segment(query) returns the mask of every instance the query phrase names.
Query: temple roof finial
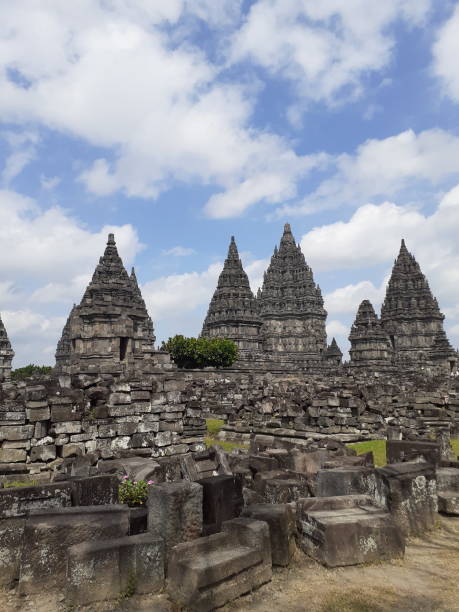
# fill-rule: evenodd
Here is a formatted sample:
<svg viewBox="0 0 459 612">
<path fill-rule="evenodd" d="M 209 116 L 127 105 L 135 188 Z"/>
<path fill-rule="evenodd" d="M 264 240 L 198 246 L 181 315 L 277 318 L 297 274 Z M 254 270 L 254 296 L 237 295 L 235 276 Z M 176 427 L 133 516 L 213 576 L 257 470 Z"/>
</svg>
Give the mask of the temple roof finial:
<svg viewBox="0 0 459 612">
<path fill-rule="evenodd" d="M 115 245 L 115 238 L 113 233 L 109 233 L 108 236 L 107 245 Z"/>
</svg>

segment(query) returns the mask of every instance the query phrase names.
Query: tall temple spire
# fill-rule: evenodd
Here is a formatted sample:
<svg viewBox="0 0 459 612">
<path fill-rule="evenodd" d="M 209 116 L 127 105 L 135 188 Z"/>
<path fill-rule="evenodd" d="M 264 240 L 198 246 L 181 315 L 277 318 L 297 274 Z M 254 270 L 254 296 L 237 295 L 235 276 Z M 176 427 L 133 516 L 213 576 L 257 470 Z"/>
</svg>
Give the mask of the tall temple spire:
<svg viewBox="0 0 459 612">
<path fill-rule="evenodd" d="M 444 315 L 440 312 L 437 300 L 433 296 L 427 280 L 414 256 L 409 252 L 402 238 L 399 254 L 395 261 L 387 288 L 384 302 L 381 311 L 381 326 L 390 338 L 397 359 L 414 362 L 423 362 L 429 359 L 429 352 L 435 341 L 437 334 L 443 331 L 443 325 Z"/>
<path fill-rule="evenodd" d="M 349 340 L 351 344 L 350 355 L 351 365 L 375 365 L 390 364 L 392 356 L 392 349 L 389 338 L 382 328 L 379 320 L 370 301 L 365 299 L 359 306 L 356 317 L 351 329 Z"/>
<path fill-rule="evenodd" d="M 152 322 L 146 309 L 134 271 L 129 276 L 118 253 L 114 235 L 109 233 L 105 250 L 86 289 L 79 305 L 74 307 L 64 328 L 56 353 L 56 364 L 60 367 L 78 364 L 85 364 L 92 367 L 107 366 L 111 364 L 119 364 L 135 365 L 145 358 L 149 358 L 153 352 L 155 339 Z"/>
<path fill-rule="evenodd" d="M 7 380 L 10 378 L 12 366 L 12 361 L 14 356 L 14 352 L 7 334 L 7 332 L 0 315 L 0 382 L 3 380 Z"/>
<path fill-rule="evenodd" d="M 327 348 L 324 355 L 325 361 L 330 364 L 335 365 L 339 365 L 342 360 L 342 352 L 337 343 L 334 336 L 331 343 Z"/>
<path fill-rule="evenodd" d="M 275 248 L 270 264 L 264 276 L 263 286 L 258 298 L 263 325 L 262 332 L 265 350 L 274 353 L 288 353 L 303 357 L 318 358 L 326 350 L 326 340 L 325 323 L 326 315 L 320 290 L 314 281 L 312 271 L 306 263 L 304 256 L 296 243 L 289 224 L 286 223 L 279 248 Z"/>
<path fill-rule="evenodd" d="M 251 290 L 248 278 L 242 266 L 234 236 L 232 236 L 223 269 L 218 280 L 217 287 L 211 300 L 206 318 L 203 325 L 201 336 L 227 338 L 236 342 L 241 352 L 256 352 L 259 348 L 259 330 L 261 323 L 258 313 L 258 306 L 255 298 Z"/>
</svg>

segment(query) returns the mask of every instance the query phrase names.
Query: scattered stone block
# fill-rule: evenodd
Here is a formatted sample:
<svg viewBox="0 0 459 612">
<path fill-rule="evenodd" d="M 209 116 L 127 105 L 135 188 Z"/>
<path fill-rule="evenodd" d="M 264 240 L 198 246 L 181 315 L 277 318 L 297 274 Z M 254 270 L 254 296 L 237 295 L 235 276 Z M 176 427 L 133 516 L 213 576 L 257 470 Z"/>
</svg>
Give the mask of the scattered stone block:
<svg viewBox="0 0 459 612">
<path fill-rule="evenodd" d="M 25 518 L 12 518 L 8 519 L 0 519 L 0 587 L 9 587 L 19 578 L 20 554 L 25 524 Z"/>
<path fill-rule="evenodd" d="M 223 532 L 173 547 L 168 570 L 168 590 L 170 598 L 180 606 L 198 612 L 208 612 L 225 604 L 271 580 L 272 574 L 272 565 L 268 524 L 264 522 L 245 518 L 239 518 L 223 523 Z"/>
<path fill-rule="evenodd" d="M 114 505 L 118 504 L 118 492 L 119 482 L 116 475 L 104 474 L 91 477 L 72 480 L 72 502 L 74 506 L 87 506 Z"/>
<path fill-rule="evenodd" d="M 19 591 L 22 595 L 41 592 L 54 588 L 65 588 L 66 580 L 67 555 L 69 547 L 86 541 L 95 541 L 121 537 L 128 534 L 129 526 L 129 509 L 125 506 L 93 506 L 74 508 L 67 508 L 42 511 L 32 511 L 25 526 L 20 566 Z"/>
<path fill-rule="evenodd" d="M 73 485 L 69 482 L 59 482 L 61 483 L 38 485 L 34 486 L 14 487 L 4 489 L 0 489 L 0 519 L 14 517 L 20 517 L 24 516 L 29 512 L 35 510 L 71 507 L 72 503 L 72 491 Z"/>
<path fill-rule="evenodd" d="M 87 605 L 99 601 L 114 599 L 131 589 L 137 594 L 155 593 L 163 588 L 164 582 L 164 545 L 162 539 L 155 538 L 149 533 L 95 542 L 87 542 L 70 547 L 68 555 L 68 568 L 67 579 L 69 599 L 75 605 Z"/>
<path fill-rule="evenodd" d="M 346 566 L 372 562 L 403 556 L 404 552 L 404 539 L 401 531 L 387 511 L 372 505 L 372 500 L 368 497 L 353 495 L 330 498 L 315 498 L 300 500 L 297 504 L 298 543 L 303 552 L 328 567 Z"/>
<path fill-rule="evenodd" d="M 291 559 L 295 548 L 295 538 L 296 530 L 295 517 L 291 506 L 286 504 L 254 504 L 243 509 L 242 516 L 248 517 L 268 523 L 270 533 L 270 537 L 272 560 L 273 565 L 285 566 L 289 565 Z"/>
<path fill-rule="evenodd" d="M 375 469 L 361 466 L 345 466 L 328 469 L 323 469 L 318 471 L 315 483 L 315 492 L 317 497 L 329 497 L 360 494 L 368 494 L 377 500 L 378 485 Z"/>
<path fill-rule="evenodd" d="M 425 463 L 406 463 L 391 464 L 381 468 L 376 468 L 378 479 L 379 498 L 389 510 L 405 536 L 417 536 L 434 527 L 437 513 L 437 491 L 435 470 L 433 465 Z"/>
<path fill-rule="evenodd" d="M 203 489 L 199 484 L 185 481 L 180 482 L 164 483 L 150 487 L 147 504 L 148 508 L 148 530 L 153 536 L 164 538 L 166 549 L 166 557 L 168 557 L 170 549 L 177 544 L 195 539 L 201 536 L 203 524 Z"/>
<path fill-rule="evenodd" d="M 423 460 L 434 465 L 438 465 L 441 459 L 440 444 L 437 442 L 429 440 L 397 440 L 389 439 L 386 444 L 387 462 L 389 464 L 405 462 L 412 462 L 418 460 Z"/>
<path fill-rule="evenodd" d="M 199 480 L 198 482 L 203 488 L 203 532 L 206 536 L 219 531 L 223 522 L 238 517 L 244 504 L 241 480 L 236 477 L 227 475 L 220 475 Z"/>
<path fill-rule="evenodd" d="M 47 445 L 32 447 L 30 454 L 30 458 L 32 462 L 36 461 L 40 461 L 45 462 L 54 460 L 56 457 L 56 446 L 53 444 L 45 444 Z"/>
</svg>

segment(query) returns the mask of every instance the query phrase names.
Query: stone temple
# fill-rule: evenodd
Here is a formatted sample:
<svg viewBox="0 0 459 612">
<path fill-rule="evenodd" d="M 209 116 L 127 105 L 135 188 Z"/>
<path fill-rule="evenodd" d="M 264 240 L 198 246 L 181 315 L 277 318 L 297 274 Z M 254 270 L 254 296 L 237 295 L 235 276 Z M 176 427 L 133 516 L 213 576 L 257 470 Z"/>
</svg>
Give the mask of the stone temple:
<svg viewBox="0 0 459 612">
<path fill-rule="evenodd" d="M 10 342 L 4 325 L 0 316 L 0 382 L 3 380 L 7 380 L 10 378 L 12 362 L 14 356 L 14 352 Z"/>
<path fill-rule="evenodd" d="M 240 359 L 254 358 L 282 363 L 324 360 L 327 347 L 325 324 L 326 314 L 320 289 L 314 282 L 312 270 L 307 264 L 299 246 L 295 242 L 290 226 L 286 223 L 279 248 L 275 248 L 270 264 L 264 275 L 263 285 L 255 299 L 239 258 L 234 238 L 231 239 L 230 248 L 203 326 L 202 335 L 208 337 L 222 337 L 234 340 L 240 346 Z M 338 354 L 333 346 L 326 361 L 337 361 Z"/>
<path fill-rule="evenodd" d="M 59 369 L 70 367 L 79 371 L 108 368 L 112 369 L 114 365 L 124 369 L 140 365 L 152 359 L 155 339 L 152 321 L 148 313 L 138 285 L 134 270 L 128 274 L 118 253 L 113 234 L 109 234 L 106 248 L 79 305 L 73 307 L 63 331 L 56 353 L 56 365 Z"/>
<path fill-rule="evenodd" d="M 219 277 L 217 287 L 211 301 L 201 334 L 204 337 L 218 337 L 233 340 L 238 346 L 240 355 L 251 355 L 258 352 L 261 348 L 260 329 L 262 323 L 258 310 L 258 304 L 252 292 L 247 275 L 244 270 L 240 259 L 234 237 L 232 237 L 223 269 Z"/>
</svg>

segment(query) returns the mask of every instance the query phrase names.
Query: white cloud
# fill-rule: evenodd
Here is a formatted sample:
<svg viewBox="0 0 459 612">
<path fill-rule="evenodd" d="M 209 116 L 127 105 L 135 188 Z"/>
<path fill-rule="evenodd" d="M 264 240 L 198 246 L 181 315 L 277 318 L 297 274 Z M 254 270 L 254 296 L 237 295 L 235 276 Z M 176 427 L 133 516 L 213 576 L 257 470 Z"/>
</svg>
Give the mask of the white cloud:
<svg viewBox="0 0 459 612">
<path fill-rule="evenodd" d="M 29 163 L 35 159 L 37 154 L 36 150 L 36 146 L 39 140 L 39 136 L 36 132 L 24 131 L 15 132 L 11 131 L 3 131 L 0 135 L 6 142 L 9 146 L 10 150 L 10 154 L 6 157 L 3 169 L 0 175 L 0 184 L 4 187 L 8 187 L 13 180 L 18 176 Z"/>
<path fill-rule="evenodd" d="M 77 3 L 28 3 L 26 12 L 22 0 L 2 6 L 2 22 L 11 35 L 0 40 L 0 111 L 4 120 L 18 123 L 29 121 L 75 136 L 107 151 L 82 169 L 79 177 L 90 192 L 105 197 L 120 190 L 129 196 L 156 198 L 175 181 L 212 185 L 223 192 L 210 200 L 206 209 L 211 217 L 229 217 L 239 215 L 248 207 L 260 201 L 271 203 L 296 195 L 296 184 L 317 162 L 317 158 L 297 155 L 286 140 L 272 133 L 249 127 L 254 108 L 256 88 L 250 83 L 242 84 L 217 81 L 221 67 L 211 63 L 201 50 L 179 37 L 183 22 L 191 14 L 215 27 L 236 24 L 240 14 L 241 3 L 204 0 L 197 2 L 175 0 L 165 3 L 83 0 Z M 179 27 L 169 35 L 160 27 L 166 21 Z"/>
<path fill-rule="evenodd" d="M 192 255 L 196 253 L 195 249 L 184 247 L 179 245 L 169 249 L 163 250 L 162 253 L 164 255 L 178 256 L 179 257 L 188 256 Z"/>
<path fill-rule="evenodd" d="M 60 183 L 61 182 L 61 178 L 57 176 L 50 177 L 44 176 L 46 175 L 41 175 L 40 178 L 40 183 L 42 188 L 50 191 L 56 188 Z"/>
<path fill-rule="evenodd" d="M 377 310 L 383 300 L 388 279 L 386 278 L 380 287 L 376 287 L 370 280 L 363 281 L 338 288 L 324 296 L 325 307 L 329 315 L 340 314 L 355 314 L 359 305 L 364 299 L 369 299 Z"/>
<path fill-rule="evenodd" d="M 459 66 L 457 60 L 459 53 L 459 6 L 456 6 L 450 18 L 441 27 L 438 32 L 437 39 L 433 47 L 433 73 L 440 79 L 443 86 L 444 93 L 450 97 L 454 102 L 459 102 Z"/>
<path fill-rule="evenodd" d="M 391 27 L 399 20 L 404 20 L 410 26 L 420 26 L 430 7 L 430 0 L 411 2 L 404 0 L 388 0 L 378 3 L 372 3 L 370 9 L 366 0 L 260 0 L 253 4 L 245 24 L 234 36 L 231 58 L 233 62 L 248 58 L 274 74 L 291 81 L 299 97 L 306 100 L 323 101 L 331 104 L 360 95 L 367 77 L 371 72 L 380 71 L 387 67 L 393 56 L 394 36 Z"/>
<path fill-rule="evenodd" d="M 277 213 L 282 216 L 297 214 L 306 214 L 327 208 L 334 208 L 343 205 L 357 206 L 375 198 L 386 198 L 394 196 L 404 190 L 411 190 L 414 199 L 423 200 L 428 187 L 437 188 L 455 177 L 459 177 L 459 137 L 441 129 L 429 129 L 418 134 L 409 130 L 381 140 L 371 139 L 359 146 L 355 154 L 344 154 L 336 156 L 334 160 L 334 171 L 331 178 L 325 179 L 313 193 L 307 195 L 301 202 L 281 207 Z"/>
</svg>

